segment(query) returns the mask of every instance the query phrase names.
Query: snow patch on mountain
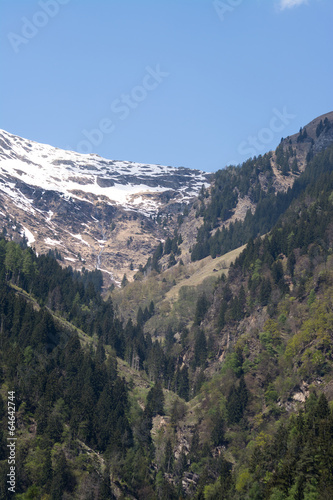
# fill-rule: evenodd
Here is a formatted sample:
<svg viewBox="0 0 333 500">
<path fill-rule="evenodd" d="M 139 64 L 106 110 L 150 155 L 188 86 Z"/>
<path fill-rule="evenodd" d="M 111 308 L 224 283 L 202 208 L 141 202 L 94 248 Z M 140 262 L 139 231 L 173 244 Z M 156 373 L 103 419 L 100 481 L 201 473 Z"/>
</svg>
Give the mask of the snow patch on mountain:
<svg viewBox="0 0 333 500">
<path fill-rule="evenodd" d="M 106 160 L 95 154 L 87 155 L 61 149 L 27 140 L 0 130 L 0 174 L 3 178 L 0 189 L 16 200 L 25 210 L 32 210 L 31 201 L 17 187 L 14 178 L 30 186 L 38 187 L 45 190 L 58 192 L 66 199 L 70 198 L 92 203 L 98 199 L 110 204 L 120 205 L 127 209 L 133 209 L 147 215 L 158 212 L 160 204 L 153 194 L 163 193 L 172 190 L 176 193 L 177 201 L 188 202 L 193 196 L 197 194 L 203 184 L 207 185 L 207 176 L 204 172 L 183 168 L 114 160 Z"/>
<path fill-rule="evenodd" d="M 44 242 L 48 245 L 55 246 L 62 245 L 62 242 L 57 240 L 52 239 L 48 237 L 44 239 Z"/>
<path fill-rule="evenodd" d="M 185 205 L 191 202 L 203 185 L 208 186 L 211 175 L 197 170 L 116 160 L 108 160 L 96 155 L 85 155 L 30 141 L 0 130 L 0 203 L 1 207 L 0 229 L 4 229 L 10 238 L 17 238 L 17 233 L 24 234 L 29 245 L 33 245 L 38 254 L 56 250 L 60 262 L 64 265 L 70 264 L 74 269 L 81 270 L 83 266 L 88 270 L 99 269 L 103 272 L 106 287 L 112 284 L 120 285 L 124 273 L 131 280 L 137 269 L 145 263 L 160 241 L 173 234 Z"/>
<path fill-rule="evenodd" d="M 30 246 L 35 242 L 35 238 L 31 231 L 25 227 L 24 226 L 21 234 L 27 239 L 27 243 L 29 247 Z"/>
</svg>

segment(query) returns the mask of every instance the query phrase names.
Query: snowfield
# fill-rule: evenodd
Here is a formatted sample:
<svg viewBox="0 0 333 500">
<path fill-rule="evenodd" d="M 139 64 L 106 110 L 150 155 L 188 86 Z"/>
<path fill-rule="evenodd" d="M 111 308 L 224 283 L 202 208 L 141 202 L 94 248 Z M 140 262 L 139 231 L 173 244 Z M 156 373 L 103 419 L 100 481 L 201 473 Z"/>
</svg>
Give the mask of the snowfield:
<svg viewBox="0 0 333 500">
<path fill-rule="evenodd" d="M 178 198 L 185 202 L 198 193 L 203 184 L 208 185 L 207 176 L 204 172 L 183 168 L 104 159 L 97 155 L 91 154 L 86 155 L 60 149 L 47 145 L 27 140 L 4 131 L 0 129 L 0 175 L 2 179 L 0 190 L 4 191 L 26 210 L 32 210 L 31 201 L 22 194 L 13 181 L 17 179 L 30 186 L 35 186 L 50 191 L 56 191 L 66 198 L 73 198 L 93 203 L 95 198 L 103 200 L 110 204 L 120 205 L 127 209 L 133 209 L 148 215 L 158 212 L 159 204 L 151 195 L 172 190 L 177 192 Z"/>
</svg>

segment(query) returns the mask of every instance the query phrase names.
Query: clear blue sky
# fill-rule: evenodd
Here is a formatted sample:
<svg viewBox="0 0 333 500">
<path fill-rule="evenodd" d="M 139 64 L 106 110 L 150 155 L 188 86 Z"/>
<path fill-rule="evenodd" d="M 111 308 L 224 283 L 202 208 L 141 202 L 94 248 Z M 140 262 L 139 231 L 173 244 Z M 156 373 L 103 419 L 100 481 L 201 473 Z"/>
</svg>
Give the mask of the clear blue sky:
<svg viewBox="0 0 333 500">
<path fill-rule="evenodd" d="M 14 134 L 62 148 L 95 153 L 108 158 L 195 168 L 214 171 L 230 163 L 240 163 L 250 156 L 275 148 L 281 138 L 291 134 L 320 114 L 333 110 L 332 99 L 333 80 L 332 59 L 333 35 L 333 0 L 100 0 L 99 0 L 0 0 L 1 64 L 0 103 L 0 127 Z"/>
</svg>

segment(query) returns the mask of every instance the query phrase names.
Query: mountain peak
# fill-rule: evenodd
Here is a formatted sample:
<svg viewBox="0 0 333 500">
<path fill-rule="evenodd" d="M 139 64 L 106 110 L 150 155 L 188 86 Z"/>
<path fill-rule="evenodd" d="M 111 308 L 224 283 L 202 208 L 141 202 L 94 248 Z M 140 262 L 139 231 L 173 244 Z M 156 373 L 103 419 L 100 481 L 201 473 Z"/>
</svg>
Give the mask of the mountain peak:
<svg viewBox="0 0 333 500">
<path fill-rule="evenodd" d="M 175 167 L 105 159 L 96 155 L 87 155 L 61 149 L 27 140 L 0 130 L 0 164 L 1 172 L 21 181 L 28 185 L 43 188 L 60 193 L 64 196 L 90 203 L 98 201 L 104 201 L 112 205 L 120 205 L 125 208 L 139 211 L 145 215 L 153 215 L 159 213 L 160 205 L 158 198 L 151 195 L 172 190 L 174 198 L 179 202 L 185 202 L 198 193 L 202 185 L 208 181 L 208 175 L 201 171 Z"/>
<path fill-rule="evenodd" d="M 21 234 L 25 234 L 30 242 L 34 242 L 38 253 L 56 249 L 63 254 L 63 258 L 79 269 L 85 264 L 89 270 L 99 266 L 118 281 L 129 267 L 135 268 L 140 264 L 144 264 L 148 253 L 172 228 L 178 214 L 199 192 L 203 184 L 208 185 L 210 174 L 192 169 L 107 159 L 94 154 L 87 155 L 64 150 L 25 139 L 1 130 L 0 135 L 0 200 L 11 220 L 5 222 L 8 231 L 17 225 L 11 221 L 16 220 L 21 226 Z M 163 228 L 162 218 L 168 220 L 168 228 Z"/>
</svg>

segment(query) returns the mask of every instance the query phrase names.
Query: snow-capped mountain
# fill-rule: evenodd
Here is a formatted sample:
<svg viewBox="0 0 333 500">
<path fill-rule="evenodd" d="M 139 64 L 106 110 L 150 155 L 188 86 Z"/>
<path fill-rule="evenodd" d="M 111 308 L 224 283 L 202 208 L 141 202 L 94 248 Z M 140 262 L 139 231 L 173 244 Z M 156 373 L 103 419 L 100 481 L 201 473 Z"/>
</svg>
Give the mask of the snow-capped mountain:
<svg viewBox="0 0 333 500">
<path fill-rule="evenodd" d="M 163 203 L 158 201 L 158 197 L 153 199 L 144 195 L 173 191 L 173 199 L 182 202 L 188 201 L 197 194 L 203 183 L 207 183 L 207 174 L 186 168 L 177 168 L 158 165 L 144 164 L 126 161 L 119 161 L 107 160 L 97 155 L 91 154 L 87 155 L 63 150 L 46 145 L 27 140 L 0 130 L 0 167 L 2 177 L 15 178 L 31 186 L 58 192 L 62 196 L 92 203 L 97 200 L 102 200 L 111 205 L 120 205 L 125 208 L 132 209 L 148 215 L 157 213 Z M 14 197 L 26 208 L 27 201 L 17 189 Z M 9 195 L 14 194 L 13 184 L 10 180 L 8 186 L 3 186 Z"/>
<path fill-rule="evenodd" d="M 18 229 L 40 253 L 57 248 L 66 260 L 79 269 L 83 264 L 88 268 L 100 267 L 119 280 L 123 272 L 144 262 L 148 253 L 166 233 L 156 221 L 166 216 L 171 223 L 187 204 L 197 195 L 203 184 L 207 184 L 210 175 L 201 171 L 174 167 L 105 159 L 93 154 L 86 155 L 60 149 L 28 140 L 0 130 L 0 193 L 2 224 L 8 230 Z"/>
</svg>

